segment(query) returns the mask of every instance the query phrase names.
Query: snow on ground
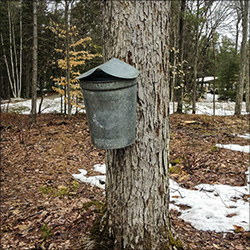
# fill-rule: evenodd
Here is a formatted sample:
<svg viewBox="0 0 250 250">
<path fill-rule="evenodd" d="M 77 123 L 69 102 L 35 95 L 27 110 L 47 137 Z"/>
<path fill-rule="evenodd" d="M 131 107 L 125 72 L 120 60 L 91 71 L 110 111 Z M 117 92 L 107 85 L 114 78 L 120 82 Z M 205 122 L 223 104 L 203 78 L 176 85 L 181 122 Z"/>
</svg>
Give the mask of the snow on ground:
<svg viewBox="0 0 250 250">
<path fill-rule="evenodd" d="M 2 111 L 9 110 L 7 111 L 22 114 L 30 114 L 31 110 L 31 100 L 25 100 L 20 102 L 0 104 Z M 213 94 L 207 93 L 204 100 L 201 102 L 197 102 L 196 106 L 197 114 L 202 114 L 213 115 L 213 104 L 212 102 L 213 98 Z M 44 98 L 42 108 L 42 113 L 60 113 L 61 102 L 61 98 L 59 97 L 53 99 L 51 98 Z M 216 108 L 215 115 L 233 115 L 234 111 L 235 103 L 233 102 L 219 102 L 217 100 L 215 104 Z M 185 113 L 192 114 L 192 108 L 190 104 L 185 104 L 184 109 Z M 242 106 L 242 115 L 247 114 L 245 111 L 245 101 Z M 174 103 L 170 102 L 170 114 L 174 113 L 173 112 L 173 104 Z M 40 100 L 37 100 L 37 111 L 39 106 Z M 175 112 L 177 108 L 177 103 L 175 103 Z M 72 112 L 72 113 L 76 112 L 74 106 Z M 83 110 L 79 110 L 79 112 L 86 112 Z M 216 100 L 218 99 L 218 95 L 216 95 Z"/>
<path fill-rule="evenodd" d="M 221 148 L 228 149 L 235 151 L 237 151 L 246 153 L 250 153 L 250 145 L 242 146 L 241 146 L 237 144 L 225 144 L 227 145 L 220 144 L 216 144 L 216 146 Z"/>
<path fill-rule="evenodd" d="M 206 231 L 209 230 L 217 232 L 232 232 L 235 230 L 234 225 L 242 228 L 246 231 L 250 230 L 250 220 L 249 216 L 250 203 L 243 199 L 243 196 L 250 194 L 250 186 L 247 185 L 242 187 L 225 185 L 218 185 L 202 184 L 198 185 L 192 190 L 183 188 L 176 182 L 170 179 L 170 209 L 175 209 L 181 212 L 180 218 L 189 223 L 197 229 Z M 105 190 L 106 168 L 105 164 L 95 164 L 94 170 L 103 174 L 98 176 L 86 177 L 87 171 L 79 168 L 80 174 L 73 174 L 74 178 L 82 182 L 86 182 L 99 187 Z M 221 145 L 224 148 L 249 153 L 249 146 L 231 145 L 224 145 L 218 144 L 217 146 Z M 248 182 L 250 184 L 250 166 L 246 174 Z M 250 134 L 243 135 L 238 135 L 238 136 L 246 139 L 250 139 Z M 187 209 L 184 210 L 179 208 L 180 205 L 186 205 Z"/>
<path fill-rule="evenodd" d="M 181 212 L 180 218 L 189 223 L 197 229 L 206 231 L 209 230 L 217 232 L 225 232 L 234 231 L 233 225 L 239 226 L 249 231 L 249 203 L 243 200 L 241 196 L 249 194 L 249 186 L 241 187 L 236 187 L 225 185 L 218 185 L 200 184 L 194 188 L 198 190 L 190 190 L 180 187 L 177 183 L 170 179 L 170 200 L 175 203 L 169 205 L 171 209 L 176 209 Z M 191 207 L 185 210 L 181 210 L 177 205 L 186 205 Z"/>
<path fill-rule="evenodd" d="M 78 169 L 80 173 L 81 174 L 72 174 L 72 175 L 75 179 L 84 183 L 89 183 L 94 186 L 96 186 L 100 188 L 105 189 L 105 183 L 106 177 L 105 175 L 101 175 L 86 177 L 87 173 L 87 171 L 83 169 Z M 98 166 L 101 165 L 98 168 L 98 172 L 105 173 L 103 172 L 107 170 L 106 169 L 105 165 L 103 165 L 98 164 Z M 97 166 L 96 164 L 94 167 L 94 169 L 96 165 Z"/>
<path fill-rule="evenodd" d="M 180 187 L 178 183 L 170 179 L 170 209 L 175 209 L 181 212 L 180 218 L 188 222 L 198 230 L 209 230 L 217 232 L 225 232 L 234 231 L 234 225 L 244 228 L 245 231 L 249 230 L 249 203 L 243 200 L 243 195 L 249 194 L 249 186 L 239 187 L 235 187 L 227 185 L 217 185 L 201 184 L 196 186 L 194 191 Z M 80 174 L 73 174 L 73 177 L 77 180 L 95 185 L 103 189 L 105 188 L 105 175 L 101 175 L 89 177 L 86 177 L 87 171 L 79 168 Z M 106 168 L 105 164 L 102 165 L 98 164 L 94 166 L 95 170 L 105 174 Z M 185 210 L 181 210 L 177 205 L 186 205 L 190 207 Z M 249 169 L 247 173 L 249 177 Z"/>
<path fill-rule="evenodd" d="M 236 151 L 247 153 L 250 153 L 250 145 L 243 146 L 236 144 L 216 144 L 217 147 L 231 150 Z M 250 139 L 250 134 L 246 134 L 242 135 L 237 135 L 238 137 L 246 139 Z"/>
<path fill-rule="evenodd" d="M 234 115 L 235 102 L 215 102 L 215 115 L 223 116 L 227 116 Z M 196 114 L 200 114 L 213 115 L 213 103 L 209 101 L 204 100 L 204 101 L 196 103 Z M 183 107 L 185 113 L 190 114 L 192 113 L 192 106 L 189 104 L 184 104 Z M 241 114 L 244 115 L 249 113 L 245 112 L 245 101 L 242 106 L 242 110 Z M 174 113 L 173 112 L 173 104 L 171 101 L 169 105 L 170 109 L 170 114 Z M 177 109 L 177 103 L 175 103 L 175 112 Z"/>
<path fill-rule="evenodd" d="M 238 137 L 246 139 L 249 139 L 250 141 L 250 134 L 247 133 L 243 135 L 238 135 Z"/>
<path fill-rule="evenodd" d="M 18 102 L 1 104 L 1 108 L 3 112 L 4 111 L 8 110 L 8 112 L 16 113 L 21 114 L 30 114 L 31 112 L 31 100 L 26 100 Z M 44 98 L 41 109 L 42 111 L 42 113 L 60 113 L 61 111 L 61 98 L 59 97 L 55 97 L 57 98 Z M 37 102 L 37 112 L 38 112 L 40 101 L 40 99 L 38 99 Z M 76 112 L 75 111 L 75 107 L 72 107 L 72 113 Z M 84 112 L 84 111 L 80 109 L 79 112 Z"/>
</svg>

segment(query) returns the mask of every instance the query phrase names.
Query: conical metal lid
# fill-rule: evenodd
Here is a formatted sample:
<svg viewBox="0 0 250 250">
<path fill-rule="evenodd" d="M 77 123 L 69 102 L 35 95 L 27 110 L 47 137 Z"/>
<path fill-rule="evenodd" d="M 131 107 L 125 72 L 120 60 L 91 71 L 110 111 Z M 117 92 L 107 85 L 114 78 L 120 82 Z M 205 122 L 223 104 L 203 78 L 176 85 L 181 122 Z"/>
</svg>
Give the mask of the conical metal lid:
<svg viewBox="0 0 250 250">
<path fill-rule="evenodd" d="M 124 79 L 133 79 L 137 78 L 140 72 L 135 68 L 128 64 L 116 58 L 112 58 L 112 59 L 103 64 L 100 65 L 88 71 L 77 77 L 77 79 L 81 80 L 95 74 L 96 72 L 100 72 L 101 71 L 110 76 L 111 76 Z"/>
</svg>

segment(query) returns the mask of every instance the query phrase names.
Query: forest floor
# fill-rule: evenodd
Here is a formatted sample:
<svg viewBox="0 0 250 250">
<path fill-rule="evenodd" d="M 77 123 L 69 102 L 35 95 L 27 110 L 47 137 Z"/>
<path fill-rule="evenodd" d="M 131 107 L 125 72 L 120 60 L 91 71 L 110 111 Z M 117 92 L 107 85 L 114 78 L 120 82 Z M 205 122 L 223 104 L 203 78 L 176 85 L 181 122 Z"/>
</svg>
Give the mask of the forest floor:
<svg viewBox="0 0 250 250">
<path fill-rule="evenodd" d="M 104 163 L 105 151 L 96 149 L 91 144 L 90 137 L 85 114 L 80 114 L 69 120 L 63 115 L 55 114 L 43 114 L 38 116 L 36 125 L 29 124 L 29 115 L 24 115 L 1 113 L 1 120 L 1 249 L 7 250 L 14 249 L 20 250 L 59 249 L 79 250 L 84 248 L 84 244 L 93 223 L 100 214 L 100 208 L 105 201 L 103 190 L 84 183 L 79 183 L 73 179 L 72 174 L 77 174 L 79 169 L 86 169 L 89 175 L 98 175 L 93 169 L 94 164 Z M 234 186 L 246 186 L 246 172 L 249 165 L 249 154 L 218 148 L 214 145 L 218 143 L 233 143 L 243 145 L 249 145 L 249 141 L 232 135 L 249 133 L 249 115 L 237 117 L 233 116 L 179 115 L 170 115 L 171 132 L 170 151 L 170 161 L 179 171 L 171 173 L 171 178 L 178 182 L 181 186 L 191 189 L 196 185 L 201 183 L 216 184 L 226 184 Z M 244 250 L 250 249 L 250 233 L 243 230 L 227 233 L 219 233 L 197 230 L 188 223 L 178 217 L 178 211 L 171 211 L 171 223 L 188 250 L 199 250 L 217 249 Z"/>
</svg>

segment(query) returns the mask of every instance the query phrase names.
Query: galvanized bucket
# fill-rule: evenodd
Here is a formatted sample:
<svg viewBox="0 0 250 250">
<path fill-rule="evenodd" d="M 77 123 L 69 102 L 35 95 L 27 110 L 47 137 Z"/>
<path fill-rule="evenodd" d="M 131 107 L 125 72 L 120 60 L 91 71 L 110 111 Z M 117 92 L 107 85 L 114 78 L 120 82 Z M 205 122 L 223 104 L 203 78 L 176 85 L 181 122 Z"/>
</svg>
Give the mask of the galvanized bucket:
<svg viewBox="0 0 250 250">
<path fill-rule="evenodd" d="M 123 148 L 132 144 L 135 140 L 136 116 L 137 81 L 137 77 L 140 72 L 133 67 L 115 58 L 114 58 L 109 61 L 95 68 L 90 70 L 79 77 L 83 93 L 87 117 L 93 145 L 102 149 L 114 149 Z"/>
</svg>

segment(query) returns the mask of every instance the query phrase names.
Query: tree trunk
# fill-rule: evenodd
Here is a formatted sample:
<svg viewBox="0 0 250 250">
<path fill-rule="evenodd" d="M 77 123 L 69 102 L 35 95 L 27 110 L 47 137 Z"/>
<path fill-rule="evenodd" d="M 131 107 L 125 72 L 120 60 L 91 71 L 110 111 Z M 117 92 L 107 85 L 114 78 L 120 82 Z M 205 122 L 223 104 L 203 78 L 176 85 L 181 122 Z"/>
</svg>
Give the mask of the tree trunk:
<svg viewBox="0 0 250 250">
<path fill-rule="evenodd" d="M 199 29 L 199 25 L 197 24 L 197 27 L 195 33 L 195 43 L 194 48 L 195 52 L 194 57 L 194 65 L 193 70 L 194 74 L 193 78 L 192 99 L 192 113 L 195 114 L 196 112 L 196 106 L 197 88 L 197 72 L 198 60 L 198 56 L 199 36 L 200 38 Z M 197 23 L 200 15 L 200 2 L 201 1 L 197 0 L 197 15 L 196 13 Z"/>
<path fill-rule="evenodd" d="M 250 40 L 249 38 L 248 53 L 247 67 L 246 74 L 246 86 L 245 90 L 246 94 L 246 112 L 250 112 Z"/>
<path fill-rule="evenodd" d="M 185 18 L 186 0 L 182 0 L 181 3 L 180 23 L 179 32 L 179 48 L 180 54 L 179 52 L 180 58 L 179 62 L 181 63 L 181 71 L 183 71 L 183 65 L 184 47 L 184 36 Z M 183 82 L 184 78 L 183 74 L 181 74 L 180 79 L 180 87 L 177 91 L 178 104 L 177 105 L 177 113 L 182 113 L 183 107 L 183 96 L 184 86 Z"/>
<path fill-rule="evenodd" d="M 135 67 L 141 72 L 138 81 L 137 120 L 137 138 L 135 144 L 126 148 L 114 150 L 107 150 L 106 155 L 107 175 L 106 190 L 109 236 L 114 239 L 114 249 L 134 249 L 139 250 L 162 249 L 173 249 L 170 245 L 169 194 L 168 172 L 169 164 L 168 156 L 169 152 L 169 134 L 168 103 L 169 95 L 168 90 L 169 60 L 169 19 L 170 1 L 103 1 L 103 30 L 104 34 L 103 55 L 105 61 L 113 57 L 117 57 Z"/>
<path fill-rule="evenodd" d="M 235 111 L 235 115 L 240 115 L 242 110 L 243 95 L 244 85 L 244 80 L 246 71 L 247 61 L 247 46 L 248 26 L 248 17 L 249 1 L 247 0 L 244 1 L 244 6 L 242 9 L 243 14 L 242 25 L 243 30 L 242 33 L 243 37 L 242 39 L 240 57 L 241 57 L 240 70 L 240 74 L 237 91 L 236 96 Z"/>
<path fill-rule="evenodd" d="M 69 1 L 71 0 L 65 0 L 65 18 L 66 36 L 66 65 L 67 63 L 66 70 L 66 81 L 67 83 L 66 88 L 67 92 L 68 112 L 68 117 L 70 120 L 71 116 L 71 104 L 70 87 L 70 66 L 69 43 L 70 43 L 69 40 Z"/>
<path fill-rule="evenodd" d="M 20 10 L 20 44 L 19 65 L 19 83 L 18 96 L 21 97 L 22 87 L 22 62 L 23 58 L 22 60 L 23 48 L 23 29 L 22 25 L 23 27 L 22 18 L 22 0 L 20 2 L 21 5 Z"/>
<path fill-rule="evenodd" d="M 213 32 L 213 72 L 214 76 L 213 85 L 213 116 L 215 116 L 215 110 L 216 112 L 215 105 L 215 96 L 216 80 L 216 60 L 215 45 L 215 35 Z"/>
<path fill-rule="evenodd" d="M 31 111 L 32 117 L 32 122 L 36 122 L 36 116 L 37 110 L 36 112 L 37 92 L 37 54 L 38 46 L 37 27 L 37 0 L 33 0 L 33 17 L 34 21 L 33 26 L 33 61 L 32 80 L 32 107 Z"/>
</svg>

